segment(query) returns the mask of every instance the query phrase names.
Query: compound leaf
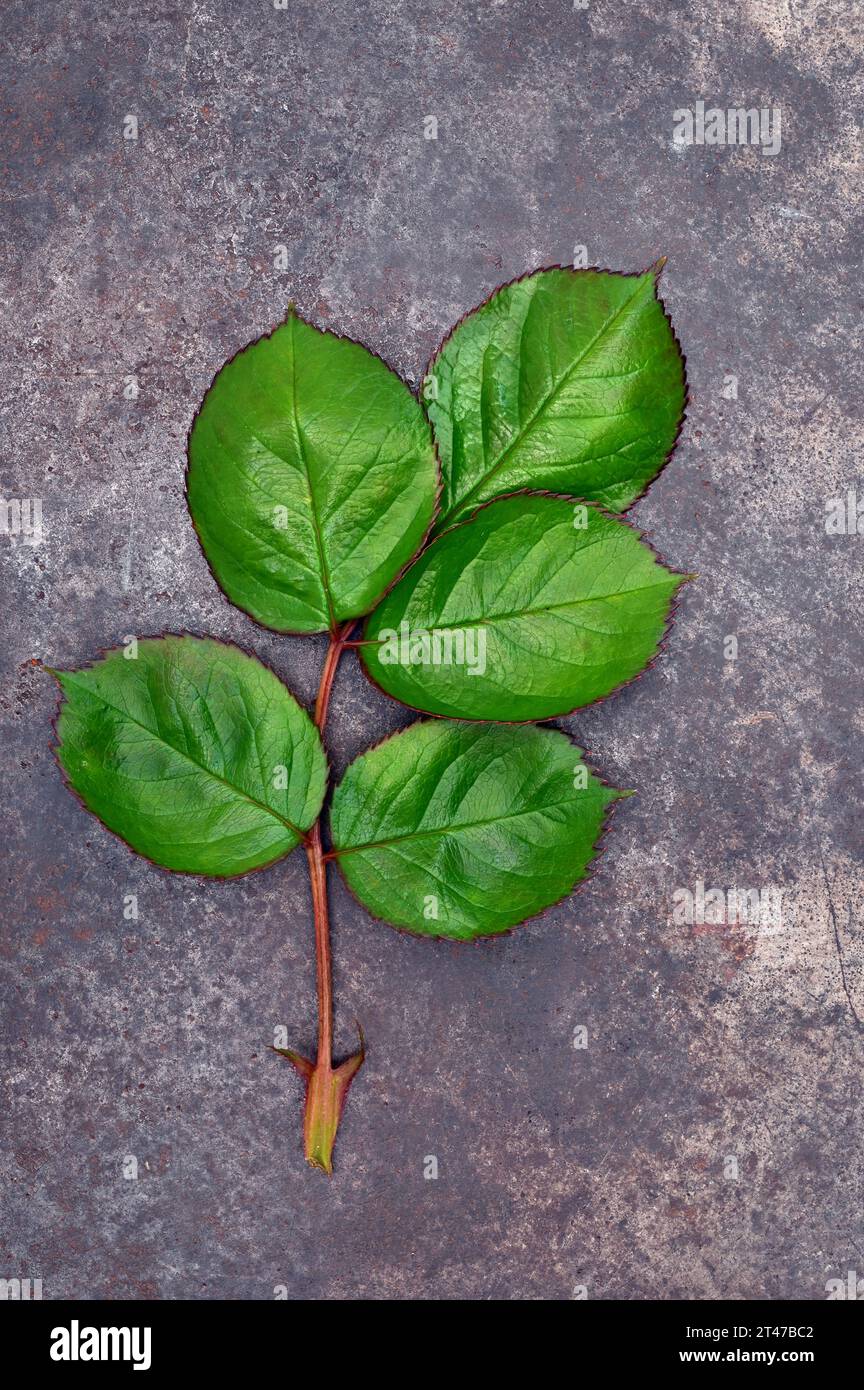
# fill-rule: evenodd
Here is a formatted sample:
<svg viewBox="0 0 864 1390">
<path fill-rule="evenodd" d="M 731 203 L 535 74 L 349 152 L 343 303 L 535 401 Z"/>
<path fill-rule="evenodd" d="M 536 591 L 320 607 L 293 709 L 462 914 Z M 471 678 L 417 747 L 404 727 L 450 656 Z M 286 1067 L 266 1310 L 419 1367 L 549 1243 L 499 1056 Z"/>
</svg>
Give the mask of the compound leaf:
<svg viewBox="0 0 864 1390">
<path fill-rule="evenodd" d="M 188 498 L 192 518 L 211 568 L 228 597 L 260 622 L 279 631 L 319 632 L 366 613 L 419 548 L 431 522 L 438 482 L 436 457 L 427 420 L 407 386 L 383 361 L 360 344 L 314 328 L 291 310 L 285 323 L 238 354 L 219 372 L 197 415 L 189 440 Z"/>
<path fill-rule="evenodd" d="M 327 765 L 317 728 L 274 673 L 238 648 L 209 639 L 170 636 L 111 651 L 92 665 L 76 671 L 55 672 L 64 696 L 58 724 L 57 755 L 71 785 L 91 812 L 139 853 L 165 868 L 220 877 L 232 876 L 271 863 L 290 851 L 314 822 L 322 804 L 327 778 Z"/>
<path fill-rule="evenodd" d="M 673 597 L 684 576 L 668 571 L 630 525 L 589 506 L 558 498 L 524 495 L 493 502 L 436 540 L 402 578 L 367 621 L 361 658 L 368 675 L 389 695 L 424 712 L 457 718 L 505 721 L 544 720 L 566 713 L 604 696 L 640 672 L 655 653 L 668 621 Z"/>
<path fill-rule="evenodd" d="M 505 728 L 432 721 L 417 723 L 355 760 L 332 797 L 331 826 L 335 858 L 350 888 L 373 915 L 418 934 L 464 940 L 501 933 L 564 897 L 587 873 L 609 803 L 622 794 L 604 785 L 582 762 L 580 752 L 562 732 L 530 726 Z"/>
<path fill-rule="evenodd" d="M 658 473 L 673 447 L 683 414 L 685 391 L 683 360 L 666 314 L 657 298 L 655 270 L 634 276 L 594 270 L 553 269 L 536 272 L 501 288 L 456 326 L 430 365 L 424 393 L 441 460 L 444 486 L 436 532 L 469 515 L 480 503 L 520 489 L 544 489 L 598 502 L 610 511 L 625 511 Z"/>
</svg>

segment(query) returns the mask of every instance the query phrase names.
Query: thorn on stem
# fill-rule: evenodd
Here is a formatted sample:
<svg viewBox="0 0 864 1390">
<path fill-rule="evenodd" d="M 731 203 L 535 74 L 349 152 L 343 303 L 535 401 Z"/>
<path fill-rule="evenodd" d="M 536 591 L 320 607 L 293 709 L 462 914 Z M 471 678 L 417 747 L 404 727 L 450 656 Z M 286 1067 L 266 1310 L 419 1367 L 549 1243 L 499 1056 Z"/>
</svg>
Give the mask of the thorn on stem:
<svg viewBox="0 0 864 1390">
<path fill-rule="evenodd" d="M 291 1050 L 271 1047 L 273 1051 L 290 1062 L 298 1072 L 307 1082 L 311 1077 L 314 1070 L 313 1063 L 299 1054 Z"/>
</svg>

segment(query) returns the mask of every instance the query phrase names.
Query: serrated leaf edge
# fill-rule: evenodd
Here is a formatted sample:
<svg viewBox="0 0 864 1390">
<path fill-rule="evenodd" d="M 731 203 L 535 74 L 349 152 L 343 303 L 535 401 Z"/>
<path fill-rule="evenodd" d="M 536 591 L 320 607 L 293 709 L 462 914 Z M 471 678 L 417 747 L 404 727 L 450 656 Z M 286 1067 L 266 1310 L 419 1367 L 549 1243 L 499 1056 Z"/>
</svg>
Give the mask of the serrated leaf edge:
<svg viewBox="0 0 864 1390">
<path fill-rule="evenodd" d="M 72 783 L 59 757 L 59 750 L 62 745 L 59 734 L 58 722 L 64 706 L 64 694 L 58 676 L 67 672 L 40 662 L 41 668 L 57 680 L 57 704 L 50 721 L 53 739 L 48 745 L 65 786 L 87 815 L 91 817 L 132 856 L 149 864 L 161 872 L 176 877 L 191 879 L 203 883 L 237 881 L 268 869 L 285 859 L 304 844 L 307 833 L 296 829 L 299 836 L 298 843 L 265 863 L 237 873 L 223 874 L 211 874 L 170 868 L 136 849 L 102 820 L 100 816 L 89 807 Z M 159 641 L 169 637 L 180 638 L 190 637 L 230 649 L 236 649 L 263 667 L 281 683 L 316 728 L 311 713 L 277 672 L 257 654 L 238 642 L 184 629 L 179 631 L 169 630 L 137 636 L 137 641 Z M 332 781 L 332 767 L 324 740 L 317 729 L 326 773 L 321 805 L 315 819 L 322 815 Z M 95 655 L 78 666 L 74 670 L 91 669 L 107 656 L 122 649 L 119 645 L 98 648 Z"/>
<path fill-rule="evenodd" d="M 531 724 L 542 725 L 554 720 L 571 717 L 583 709 L 591 708 L 604 702 L 639 679 L 656 664 L 670 636 L 684 585 L 697 579 L 697 575 L 685 574 L 670 567 L 648 537 L 650 533 L 641 530 L 623 514 L 609 512 L 593 502 L 543 490 L 520 489 L 480 504 L 470 516 L 432 538 L 423 554 L 428 552 L 459 526 L 468 526 L 479 512 L 502 501 L 522 496 L 544 497 L 590 507 L 607 518 L 629 528 L 668 574 L 679 582 L 670 599 L 669 609 L 654 653 L 640 670 L 626 680 L 622 681 L 606 694 L 588 703 L 538 719 L 508 720 L 483 719 L 467 716 L 441 715 L 407 703 L 386 691 L 370 673 L 361 657 L 357 660 L 362 672 L 371 685 L 388 699 L 427 718 L 448 720 L 463 723 L 520 726 Z M 364 618 L 364 626 L 374 614 L 374 610 Z"/>
<path fill-rule="evenodd" d="M 289 301 L 285 316 L 270 329 L 245 344 L 223 362 L 205 390 L 187 431 L 184 451 L 183 496 L 198 546 L 213 580 L 224 602 L 244 615 L 261 629 L 278 635 L 304 638 L 332 634 L 335 629 L 321 628 L 314 631 L 275 627 L 262 621 L 227 595 L 208 557 L 189 499 L 190 447 L 192 434 L 204 404 L 222 372 L 246 352 L 264 340 L 269 339 L 293 317 L 317 332 L 360 347 L 374 357 L 401 382 L 417 403 L 428 431 L 435 465 L 435 484 L 432 513 L 427 527 L 417 548 L 390 583 L 377 596 L 369 609 L 355 615 L 353 621 L 361 621 L 373 611 L 415 561 L 425 548 L 440 512 L 440 501 L 443 491 L 443 475 L 434 431 L 420 396 L 384 356 L 360 340 L 327 328 L 322 328 L 298 312 L 293 301 Z M 349 620 L 344 618 L 337 627 Z"/>
<path fill-rule="evenodd" d="M 432 375 L 435 363 L 457 330 L 470 318 L 488 305 L 497 294 L 535 276 L 551 271 L 563 271 L 575 276 L 587 274 L 599 274 L 638 279 L 647 274 L 653 274 L 655 297 L 669 328 L 681 362 L 683 397 L 681 411 L 674 436 L 666 455 L 654 474 L 626 507 L 614 515 L 622 517 L 645 496 L 648 490 L 659 478 L 670 462 L 677 447 L 683 430 L 690 398 L 686 356 L 664 302 L 660 297 L 657 287 L 668 258 L 663 256 L 643 270 L 629 272 L 613 270 L 607 267 L 595 266 L 577 268 L 557 263 L 541 266 L 523 273 L 494 287 L 483 300 L 460 316 L 442 339 L 429 360 L 423 379 Z M 440 532 L 441 536 L 454 526 L 465 522 L 463 517 Z M 443 469 L 441 474 L 443 494 Z"/>
<path fill-rule="evenodd" d="M 569 898 L 579 892 L 595 875 L 599 859 L 606 849 L 605 842 L 611 828 L 613 815 L 619 803 L 638 793 L 613 787 L 593 764 L 590 754 L 578 744 L 567 730 L 553 728 L 548 731 L 561 734 L 578 754 L 591 775 L 606 789 L 612 793 L 604 808 L 600 831 L 592 847 L 592 853 L 582 877 L 558 898 L 528 917 L 498 932 L 485 933 L 469 938 L 459 938 L 438 933 L 417 932 L 403 925 L 394 923 L 374 913 L 352 888 L 341 868 L 339 850 L 332 849 L 325 853 L 325 863 L 334 863 L 339 873 L 339 878 L 353 900 L 373 920 L 411 939 L 435 942 L 446 942 L 452 946 L 474 947 L 510 936 L 522 926 L 539 920 Z M 403 728 L 392 731 L 358 755 L 352 763 L 378 750 L 393 739 L 427 721 L 428 716 Z M 502 721 L 465 721 L 442 718 L 447 722 L 454 724 L 473 722 L 501 725 Z M 327 828 L 329 836 L 331 806 L 327 804 Z M 543 729 L 536 721 L 520 721 L 520 726 L 527 723 Z M 331 788 L 330 803 L 336 789 L 335 785 Z M 339 785 L 348 771 L 347 767 Z"/>
</svg>

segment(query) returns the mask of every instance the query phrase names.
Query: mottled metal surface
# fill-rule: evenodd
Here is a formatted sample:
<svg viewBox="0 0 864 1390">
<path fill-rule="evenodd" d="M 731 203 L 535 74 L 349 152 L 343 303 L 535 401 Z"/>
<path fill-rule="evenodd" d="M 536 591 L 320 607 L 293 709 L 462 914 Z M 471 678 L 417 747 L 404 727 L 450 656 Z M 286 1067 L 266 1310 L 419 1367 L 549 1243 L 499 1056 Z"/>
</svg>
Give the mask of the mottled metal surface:
<svg viewBox="0 0 864 1390">
<path fill-rule="evenodd" d="M 861 923 L 862 536 L 825 533 L 826 503 L 860 480 L 860 5 L 751 0 L 738 4 L 509 0 L 485 4 L 242 0 L 153 5 L 74 2 L 5 6 L 2 189 L 4 264 L 0 492 L 43 501 L 42 544 L 1 534 L 3 806 L 1 1277 L 42 1277 L 45 1297 L 273 1298 L 492 1299 L 649 1298 L 825 1297 L 825 1280 L 863 1270 L 861 1101 L 864 940 Z M 370 1055 L 347 1103 L 332 1183 L 303 1165 L 298 1078 L 266 1049 L 278 1024 L 305 1050 L 315 1038 L 312 932 L 303 856 L 239 882 L 210 884 L 153 870 L 91 820 L 63 787 L 48 747 L 55 693 L 32 659 L 74 665 L 127 634 L 187 628 L 238 641 L 267 659 L 305 702 L 313 699 L 324 643 L 266 634 L 220 596 L 193 537 L 183 498 L 184 438 L 203 391 L 224 359 L 280 319 L 289 298 L 319 323 L 364 339 L 415 384 L 442 333 L 496 284 L 539 264 L 570 261 L 580 244 L 589 262 L 632 271 L 668 254 L 662 290 L 687 355 L 692 404 L 676 458 L 634 514 L 673 565 L 698 572 L 660 664 L 616 697 L 565 722 L 609 779 L 639 792 L 620 807 L 595 879 L 572 899 L 503 940 L 474 947 L 418 942 L 371 921 L 334 879 L 337 1037 L 347 1051 L 362 1020 Z M 705 104 L 782 108 L 782 148 L 673 145 L 673 110 Z M 334 693 L 328 741 L 337 772 L 365 746 L 411 719 L 344 663 Z M 783 930 L 674 921 L 673 892 L 704 884 L 782 892 Z M 135 893 L 140 919 L 124 920 L 124 897 Z M 123 139 L 126 116 L 138 118 L 138 141 Z"/>
</svg>

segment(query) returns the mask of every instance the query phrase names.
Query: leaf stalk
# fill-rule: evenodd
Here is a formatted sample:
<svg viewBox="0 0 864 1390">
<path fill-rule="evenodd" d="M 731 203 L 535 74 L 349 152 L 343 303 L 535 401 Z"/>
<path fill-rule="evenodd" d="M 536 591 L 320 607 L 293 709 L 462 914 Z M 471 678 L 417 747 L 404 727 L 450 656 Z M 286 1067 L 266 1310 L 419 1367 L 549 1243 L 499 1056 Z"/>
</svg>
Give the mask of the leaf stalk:
<svg viewBox="0 0 864 1390">
<path fill-rule="evenodd" d="M 365 1058 L 365 1045 L 361 1029 L 361 1050 L 334 1068 L 332 1064 L 333 1029 L 332 968 L 326 869 L 327 856 L 322 850 L 320 816 L 305 839 L 311 886 L 315 934 L 318 1017 L 318 1043 L 315 1063 L 288 1049 L 273 1049 L 291 1063 L 306 1082 L 304 1129 L 305 1157 L 310 1164 L 332 1175 L 332 1154 L 339 1122 L 349 1086 Z M 314 715 L 316 726 L 323 734 L 333 682 L 339 661 L 355 625 L 353 621 L 332 632 L 320 680 Z"/>
</svg>

